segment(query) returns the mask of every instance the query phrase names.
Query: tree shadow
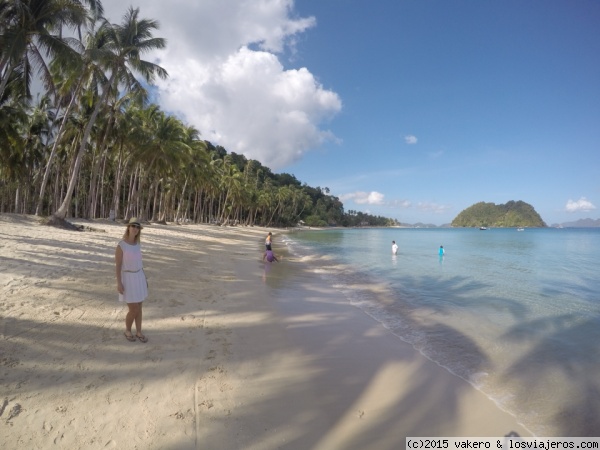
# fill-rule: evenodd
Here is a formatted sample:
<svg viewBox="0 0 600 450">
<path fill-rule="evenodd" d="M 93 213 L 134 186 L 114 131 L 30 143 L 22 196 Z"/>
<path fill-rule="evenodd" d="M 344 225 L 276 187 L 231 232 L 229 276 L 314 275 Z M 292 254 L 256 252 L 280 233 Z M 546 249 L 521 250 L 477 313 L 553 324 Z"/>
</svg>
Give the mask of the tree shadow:
<svg viewBox="0 0 600 450">
<path fill-rule="evenodd" d="M 269 273 L 269 297 L 277 300 L 276 305 L 280 313 L 278 319 L 286 329 L 285 335 L 299 337 L 287 351 L 303 355 L 310 360 L 309 378 L 270 386 L 267 394 L 247 405 L 247 410 L 256 412 L 259 417 L 269 416 L 268 411 L 275 411 L 277 420 L 265 429 L 265 435 L 255 436 L 244 444 L 250 448 L 268 448 L 266 435 L 273 429 L 297 429 L 279 448 L 364 448 L 393 449 L 403 445 L 405 437 L 411 435 L 448 436 L 459 427 L 461 402 L 465 392 L 472 391 L 472 386 L 450 375 L 442 368 L 424 358 L 397 338 L 384 331 L 379 323 L 371 320 L 357 325 L 352 318 L 357 314 L 364 316 L 345 301 L 336 300 L 316 282 L 314 273 L 303 264 L 287 261 L 292 267 L 287 270 L 275 265 Z M 361 433 L 347 431 L 350 437 L 343 447 L 327 446 L 339 427 L 344 427 L 344 418 L 351 414 L 361 419 L 361 405 L 370 399 L 370 390 L 381 385 L 381 378 L 389 383 L 389 397 L 380 408 L 384 411 L 369 411 L 366 415 L 378 413 L 377 419 L 360 426 Z M 468 354 L 472 355 L 470 370 L 476 370 L 487 361 L 487 357 L 472 340 L 455 329 L 439 324 L 429 326 L 429 336 L 445 336 L 439 341 L 449 345 L 458 345 Z M 407 380 L 387 380 L 388 368 L 397 364 L 408 365 L 415 376 Z M 382 333 L 388 335 L 385 349 L 369 355 L 370 349 L 381 342 Z M 219 432 L 207 430 L 206 442 L 219 442 Z M 238 417 L 239 422 L 252 421 L 251 417 Z M 288 398 L 289 405 L 284 412 L 281 408 Z M 219 430 L 226 426 L 227 420 L 223 419 L 223 426 L 214 427 Z M 305 390 L 308 383 L 316 390 Z M 243 334 L 248 330 L 236 329 L 237 333 Z M 314 412 L 306 418 L 307 411 Z M 303 402 L 311 404 L 308 409 Z"/>
<path fill-rule="evenodd" d="M 221 368 L 232 375 L 257 362 L 269 363 L 256 369 L 256 377 L 243 381 L 264 386 L 264 395 L 244 399 L 246 403 L 234 410 L 233 419 L 223 411 L 198 414 L 208 422 L 202 424 L 200 436 L 172 444 L 176 448 L 216 448 L 224 433 L 239 433 L 239 442 L 249 448 L 342 448 L 326 446 L 334 438 L 343 441 L 345 449 L 395 449 L 402 446 L 406 435 L 449 435 L 460 426 L 462 399 L 472 388 L 424 358 L 372 320 L 356 320 L 357 311 L 317 281 L 311 268 L 286 256 L 281 266 L 273 266 L 266 284 L 261 278 L 262 232 L 258 232 L 256 241 L 236 239 L 234 230 L 202 238 L 196 230 L 179 227 L 169 237 L 144 237 L 144 259 L 148 267 L 151 296 L 143 309 L 155 327 L 148 331 L 149 344 L 129 343 L 122 337 L 123 307 L 115 301 L 113 255 L 115 243 L 114 236 L 96 237 L 100 241 L 89 246 L 98 261 L 71 255 L 58 238 L 44 243 L 56 249 L 51 266 L 60 269 L 76 266 L 82 269 L 63 283 L 55 281 L 49 288 L 75 299 L 66 310 L 44 309 L 34 318 L 20 314 L 2 318 L 2 355 L 0 359 L 0 397 L 27 406 L 26 399 L 42 395 L 47 388 L 69 393 L 70 402 L 84 401 L 95 390 L 101 389 L 105 398 L 96 412 L 117 411 L 114 423 L 105 426 L 116 435 L 127 414 L 138 414 L 140 406 L 166 392 L 147 392 L 142 383 L 155 387 L 179 381 L 193 383 L 210 378 Z M 456 347 L 469 356 L 469 371 L 478 371 L 489 362 L 485 352 L 468 336 L 442 323 L 424 325 L 431 344 L 445 353 Z M 173 409 L 154 412 L 159 429 L 184 428 L 192 436 L 196 430 L 192 422 L 178 423 L 174 417 L 181 413 L 182 421 L 191 420 L 173 401 Z M 475 291 L 483 286 L 458 278 L 445 281 L 449 297 L 458 296 L 466 289 Z M 425 309 L 443 317 L 452 305 L 432 302 L 408 305 L 413 311 Z M 225 269 L 217 272 L 210 259 L 228 250 L 238 254 Z M 68 423 L 68 407 L 49 398 L 44 414 L 62 415 Z M 485 308 L 506 308 L 512 314 L 520 314 L 520 307 L 491 298 L 485 303 Z M 33 264 L 23 275 L 46 269 L 43 261 L 32 261 L 33 253 L 15 259 Z M 289 363 L 288 378 L 270 379 L 269 365 L 279 368 Z M 110 398 L 117 386 L 129 386 L 128 398 Z M 407 378 L 393 379 L 397 365 L 407 366 Z M 261 312 L 263 320 L 227 320 L 229 316 L 254 316 Z M 172 279 L 165 279 L 166 268 L 176 264 L 178 269 Z M 288 356 L 297 356 L 302 363 L 302 370 L 297 370 Z M 423 327 L 408 315 L 404 319 L 407 326 Z M 377 294 L 381 304 L 389 303 L 385 292 Z M 203 290 L 203 280 L 213 280 L 210 290 Z M 414 281 L 415 286 L 431 282 L 427 277 Z M 269 339 L 291 339 L 286 346 Z M 388 304 L 389 312 L 397 313 L 397 305 Z M 253 345 L 252 352 L 244 353 L 244 345 Z M 387 394 L 371 392 L 385 386 Z M 465 308 L 484 306 L 466 302 Z M 356 430 L 347 429 L 348 423 L 356 423 Z M 247 431 L 239 431 L 239 424 L 249 427 Z M 272 335 L 263 334 L 276 325 Z M 227 349 L 234 346 L 235 359 Z M 224 394 L 209 392 L 213 398 Z M 372 351 L 381 342 L 384 348 Z M 266 417 L 267 424 L 256 423 Z"/>
<path fill-rule="evenodd" d="M 581 348 L 582 337 L 595 341 L 599 339 L 600 320 L 598 316 L 581 317 L 577 314 L 564 314 L 554 317 L 540 318 L 522 323 L 509 330 L 504 337 L 507 341 L 530 344 L 530 350 L 509 367 L 503 377 L 508 380 L 518 380 L 519 390 L 516 395 L 535 401 L 537 396 L 550 398 L 560 395 L 562 406 L 557 412 L 546 416 L 548 421 L 560 436 L 596 436 L 600 427 L 600 380 L 597 375 L 600 368 L 600 351 L 590 352 Z M 542 390 L 539 386 L 553 386 L 551 391 L 546 387 Z M 544 414 L 543 410 L 537 414 Z"/>
</svg>

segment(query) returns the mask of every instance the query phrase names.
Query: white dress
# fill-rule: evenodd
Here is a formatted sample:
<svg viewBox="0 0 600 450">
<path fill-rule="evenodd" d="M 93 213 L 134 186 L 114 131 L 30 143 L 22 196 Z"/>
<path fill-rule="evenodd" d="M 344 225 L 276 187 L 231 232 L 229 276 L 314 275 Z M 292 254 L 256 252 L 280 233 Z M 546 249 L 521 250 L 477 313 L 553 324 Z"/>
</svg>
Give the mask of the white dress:
<svg viewBox="0 0 600 450">
<path fill-rule="evenodd" d="M 128 303 L 138 303 L 144 301 L 148 295 L 147 282 L 143 269 L 141 249 L 140 244 L 131 245 L 122 240 L 118 244 L 123 253 L 121 272 L 121 280 L 124 287 L 124 294 L 119 294 L 119 301 L 124 301 Z"/>
</svg>

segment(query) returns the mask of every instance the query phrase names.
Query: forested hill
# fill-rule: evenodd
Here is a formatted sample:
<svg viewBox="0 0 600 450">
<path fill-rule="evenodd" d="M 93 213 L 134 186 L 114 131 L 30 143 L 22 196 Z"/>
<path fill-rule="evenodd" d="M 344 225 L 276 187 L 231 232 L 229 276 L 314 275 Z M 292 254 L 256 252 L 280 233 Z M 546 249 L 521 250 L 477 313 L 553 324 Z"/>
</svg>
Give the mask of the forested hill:
<svg viewBox="0 0 600 450">
<path fill-rule="evenodd" d="M 546 225 L 540 216 L 531 205 L 522 201 L 510 201 L 505 204 L 501 204 L 497 205 L 493 203 L 479 202 L 462 211 L 452 222 L 452 227 L 546 227 Z"/>
</svg>

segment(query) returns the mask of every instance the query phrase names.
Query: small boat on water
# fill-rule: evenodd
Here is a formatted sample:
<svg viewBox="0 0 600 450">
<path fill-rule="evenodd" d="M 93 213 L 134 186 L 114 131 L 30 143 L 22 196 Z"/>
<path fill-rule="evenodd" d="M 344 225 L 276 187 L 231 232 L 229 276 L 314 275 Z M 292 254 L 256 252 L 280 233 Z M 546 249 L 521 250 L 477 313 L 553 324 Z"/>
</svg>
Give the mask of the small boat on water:
<svg viewBox="0 0 600 450">
<path fill-rule="evenodd" d="M 487 230 L 487 227 L 481 226 L 483 227 L 478 228 L 481 230 Z"/>
<path fill-rule="evenodd" d="M 517 228 L 517 231 L 524 231 L 524 228 Z"/>
</svg>

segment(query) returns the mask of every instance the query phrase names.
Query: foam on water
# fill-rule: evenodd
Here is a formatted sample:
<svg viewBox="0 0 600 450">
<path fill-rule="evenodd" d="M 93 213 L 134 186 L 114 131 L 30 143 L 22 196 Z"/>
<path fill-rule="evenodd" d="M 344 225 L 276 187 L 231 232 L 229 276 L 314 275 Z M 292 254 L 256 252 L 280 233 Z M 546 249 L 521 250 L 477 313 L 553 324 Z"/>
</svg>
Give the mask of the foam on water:
<svg viewBox="0 0 600 450">
<path fill-rule="evenodd" d="M 529 229 L 524 232 L 496 229 L 486 231 L 458 229 L 372 229 L 312 231 L 290 234 L 286 243 L 295 255 L 309 261 L 319 275 L 327 278 L 349 301 L 430 359 L 473 384 L 538 435 L 595 436 L 600 428 L 600 353 L 600 281 L 596 253 L 600 246 L 600 230 Z M 391 240 L 400 244 L 400 252 L 396 257 L 391 254 Z M 440 244 L 445 246 L 446 254 L 442 259 L 436 254 Z"/>
</svg>

